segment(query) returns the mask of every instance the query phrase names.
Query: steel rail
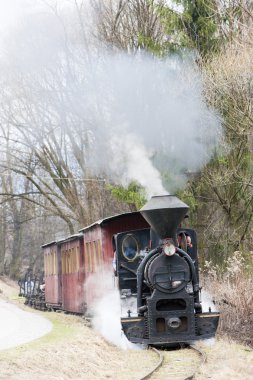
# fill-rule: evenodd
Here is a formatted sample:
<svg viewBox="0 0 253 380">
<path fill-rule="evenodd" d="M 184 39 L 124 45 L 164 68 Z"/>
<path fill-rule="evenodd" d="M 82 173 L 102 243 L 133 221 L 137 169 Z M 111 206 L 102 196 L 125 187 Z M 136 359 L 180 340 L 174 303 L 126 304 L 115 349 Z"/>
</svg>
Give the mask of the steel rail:
<svg viewBox="0 0 253 380">
<path fill-rule="evenodd" d="M 149 349 L 151 349 L 155 352 L 156 352 L 159 357 L 159 362 L 147 373 L 142 377 L 137 380 L 146 380 L 150 378 L 150 377 L 158 368 L 162 366 L 164 358 L 164 356 L 161 351 L 158 350 L 153 347 L 149 347 Z M 189 345 L 189 348 L 197 352 L 201 359 L 201 361 L 200 363 L 191 375 L 184 378 L 181 380 L 193 380 L 197 371 L 198 371 L 201 365 L 205 363 L 206 359 L 206 354 L 199 349 L 193 346 L 194 345 Z"/>
<path fill-rule="evenodd" d="M 184 380 L 193 380 L 197 371 L 198 371 L 201 365 L 205 363 L 207 358 L 205 353 L 199 349 L 192 345 L 189 345 L 189 348 L 197 352 L 201 359 L 201 362 L 200 363 L 191 375 L 183 379 Z"/>
<path fill-rule="evenodd" d="M 159 357 L 159 361 L 147 374 L 142 377 L 137 380 L 145 380 L 149 378 L 162 364 L 164 359 L 164 356 L 161 351 L 160 351 L 153 347 L 149 347 L 149 349 L 152 349 Z"/>
</svg>

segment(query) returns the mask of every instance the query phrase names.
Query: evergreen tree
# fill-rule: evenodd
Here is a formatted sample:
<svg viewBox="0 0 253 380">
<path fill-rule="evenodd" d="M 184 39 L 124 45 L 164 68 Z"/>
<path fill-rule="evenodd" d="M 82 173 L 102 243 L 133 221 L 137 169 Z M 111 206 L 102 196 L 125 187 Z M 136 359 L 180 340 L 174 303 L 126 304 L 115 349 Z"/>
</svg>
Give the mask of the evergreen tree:
<svg viewBox="0 0 253 380">
<path fill-rule="evenodd" d="M 200 52 L 202 56 L 206 55 L 211 52 L 217 51 L 220 45 L 220 41 L 217 21 L 216 18 L 216 8 L 215 1 L 211 0 L 184 0 L 181 2 L 184 8 L 181 20 L 182 25 L 181 25 L 189 39 L 191 41 L 190 44 L 194 47 Z"/>
</svg>

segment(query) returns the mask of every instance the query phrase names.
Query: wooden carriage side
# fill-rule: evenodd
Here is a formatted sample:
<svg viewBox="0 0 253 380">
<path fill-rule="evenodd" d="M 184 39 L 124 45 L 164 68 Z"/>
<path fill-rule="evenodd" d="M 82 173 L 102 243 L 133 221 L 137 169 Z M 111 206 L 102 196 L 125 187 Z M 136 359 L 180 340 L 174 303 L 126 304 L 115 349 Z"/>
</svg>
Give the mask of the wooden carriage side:
<svg viewBox="0 0 253 380">
<path fill-rule="evenodd" d="M 60 247 L 59 243 L 54 241 L 49 243 L 42 246 L 44 257 L 44 269 L 45 291 L 45 301 L 48 306 L 54 308 L 60 308 L 62 304 L 62 284 L 61 279 L 62 275 L 61 254 Z"/>
<path fill-rule="evenodd" d="M 83 234 L 77 234 L 69 237 L 62 241 L 60 247 L 61 253 L 62 275 L 62 308 L 63 310 L 75 313 L 85 313 L 84 293 L 85 271 L 85 266 L 83 258 Z"/>
<path fill-rule="evenodd" d="M 149 228 L 149 226 L 139 212 L 121 214 L 100 220 L 80 230 L 79 234 L 73 235 L 65 239 L 43 245 L 45 273 L 45 282 L 46 288 L 45 297 L 47 306 L 54 308 L 54 309 L 61 308 L 66 311 L 77 313 L 84 313 L 88 310 L 97 294 L 98 287 L 96 282 L 101 272 L 108 267 L 112 270 L 112 263 L 114 252 L 112 240 L 114 234 L 136 229 Z"/>
<path fill-rule="evenodd" d="M 114 253 L 113 242 L 113 235 L 122 232 L 138 229 L 148 228 L 150 227 L 139 212 L 134 212 L 132 213 L 127 213 L 114 216 L 103 219 L 96 222 L 95 223 L 80 230 L 83 235 L 84 252 L 85 272 L 85 277 L 86 279 L 84 288 L 85 290 L 85 302 L 88 309 L 91 306 L 94 299 L 98 294 L 99 288 L 98 283 L 100 278 L 99 274 L 101 274 L 105 268 L 111 270 L 113 275 L 112 262 Z"/>
</svg>

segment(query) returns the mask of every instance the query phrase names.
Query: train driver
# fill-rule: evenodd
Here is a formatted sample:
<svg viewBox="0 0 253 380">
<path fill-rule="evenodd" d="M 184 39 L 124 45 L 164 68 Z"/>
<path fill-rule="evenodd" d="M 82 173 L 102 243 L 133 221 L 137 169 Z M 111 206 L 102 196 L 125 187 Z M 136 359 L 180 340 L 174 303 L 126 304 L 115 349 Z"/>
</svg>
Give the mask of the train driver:
<svg viewBox="0 0 253 380">
<path fill-rule="evenodd" d="M 178 244 L 179 248 L 180 248 L 187 252 L 187 247 L 192 248 L 192 241 L 190 236 L 185 232 L 180 232 L 178 235 Z"/>
</svg>

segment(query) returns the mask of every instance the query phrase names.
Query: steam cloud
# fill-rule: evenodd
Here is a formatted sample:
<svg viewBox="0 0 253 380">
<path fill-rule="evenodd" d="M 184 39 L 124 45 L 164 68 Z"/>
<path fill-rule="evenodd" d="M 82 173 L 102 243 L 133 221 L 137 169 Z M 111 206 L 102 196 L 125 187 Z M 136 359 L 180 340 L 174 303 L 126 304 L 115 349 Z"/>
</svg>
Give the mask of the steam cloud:
<svg viewBox="0 0 253 380">
<path fill-rule="evenodd" d="M 24 78 L 25 96 L 30 96 L 30 104 L 37 104 L 37 110 L 48 109 L 54 118 L 48 121 L 48 117 L 43 117 L 43 127 L 47 123 L 63 129 L 76 129 L 76 136 L 81 133 L 86 135 L 86 145 L 83 150 L 86 164 L 91 173 L 108 176 L 112 180 L 126 186 L 132 179 L 137 181 L 146 188 L 147 195 L 162 194 L 174 191 L 185 184 L 187 172 L 196 172 L 209 160 L 220 136 L 220 123 L 214 111 L 209 109 L 204 100 L 201 75 L 191 55 L 183 59 L 176 56 L 161 59 L 142 52 L 135 54 L 111 51 L 108 47 L 95 46 L 94 42 L 85 46 L 83 41 L 73 37 L 77 34 L 69 30 L 65 12 L 61 14 L 61 21 L 53 14 L 40 12 L 26 20 L 22 31 L 13 35 L 13 42 L 8 48 L 9 59 L 7 68 L 17 72 Z M 33 123 L 35 118 L 27 118 L 26 125 Z M 23 97 L 22 90 L 18 89 L 19 97 Z M 62 29 L 62 21 L 67 26 Z M 68 11 L 69 18 L 74 16 Z"/>
<path fill-rule="evenodd" d="M 216 115 L 207 108 L 202 96 L 202 87 L 200 73 L 190 60 L 183 61 L 176 57 L 161 60 L 144 53 L 130 55 L 122 53 L 113 54 L 103 53 L 103 59 L 97 67 L 97 83 L 104 85 L 98 89 L 93 83 L 88 94 L 95 93 L 100 107 L 100 122 L 95 123 L 98 127 L 94 134 L 99 151 L 103 151 L 106 157 L 107 168 L 103 168 L 104 171 L 109 170 L 110 174 L 121 178 L 122 183 L 126 184 L 129 180 L 134 179 L 138 181 L 147 189 L 148 195 L 165 193 L 161 179 L 161 172 L 167 173 L 170 178 L 167 184 L 167 190 L 172 191 L 186 182 L 185 172 L 194 172 L 198 170 L 209 160 L 219 135 L 218 130 L 219 126 Z M 101 169 L 101 164 L 97 159 L 97 154 L 90 156 L 91 165 Z M 95 61 L 91 66 L 96 67 Z"/>
<path fill-rule="evenodd" d="M 106 340 L 123 349 L 138 349 L 141 347 L 128 341 L 122 330 L 121 323 L 121 315 L 126 317 L 125 312 L 122 308 L 119 292 L 113 280 L 112 267 L 108 265 L 108 268 L 101 268 L 99 272 L 90 276 L 85 285 L 86 288 L 92 288 L 92 300 L 90 300 L 90 308 L 89 312 L 93 316 L 92 321 L 93 328 L 101 334 Z"/>
<path fill-rule="evenodd" d="M 94 308 L 93 327 L 108 341 L 114 344 L 123 349 L 136 349 L 139 347 L 128 341 L 122 330 L 120 316 L 121 318 L 120 299 L 119 292 L 115 289 L 109 292 L 98 300 Z"/>
<path fill-rule="evenodd" d="M 214 312 L 218 310 L 217 309 L 213 301 L 212 302 L 212 297 L 207 291 L 203 290 L 202 289 L 201 296 L 202 306 L 203 312 L 209 312 L 209 308 L 211 308 L 211 312 L 212 311 Z"/>
</svg>

